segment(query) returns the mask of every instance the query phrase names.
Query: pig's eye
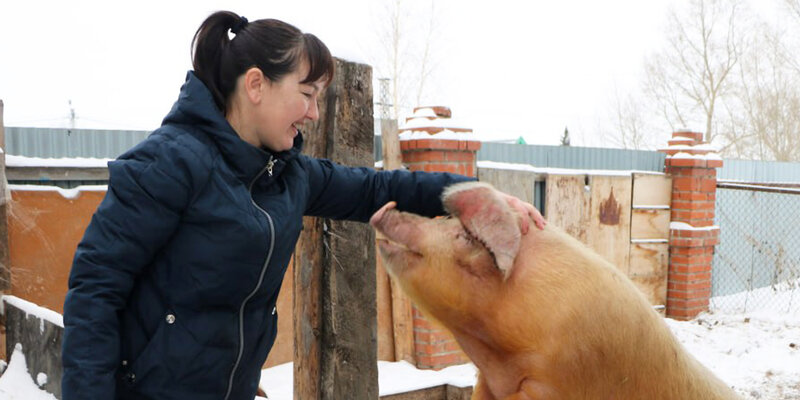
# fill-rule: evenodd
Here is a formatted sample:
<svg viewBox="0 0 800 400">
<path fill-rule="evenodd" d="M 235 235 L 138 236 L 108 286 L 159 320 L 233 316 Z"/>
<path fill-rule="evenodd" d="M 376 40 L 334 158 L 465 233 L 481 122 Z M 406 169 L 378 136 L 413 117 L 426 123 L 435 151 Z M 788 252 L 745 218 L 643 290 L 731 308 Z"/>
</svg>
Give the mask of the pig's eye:
<svg viewBox="0 0 800 400">
<path fill-rule="evenodd" d="M 456 234 L 456 239 L 465 242 L 469 245 L 473 244 L 475 240 L 470 234 L 465 231 L 461 231 Z"/>
</svg>

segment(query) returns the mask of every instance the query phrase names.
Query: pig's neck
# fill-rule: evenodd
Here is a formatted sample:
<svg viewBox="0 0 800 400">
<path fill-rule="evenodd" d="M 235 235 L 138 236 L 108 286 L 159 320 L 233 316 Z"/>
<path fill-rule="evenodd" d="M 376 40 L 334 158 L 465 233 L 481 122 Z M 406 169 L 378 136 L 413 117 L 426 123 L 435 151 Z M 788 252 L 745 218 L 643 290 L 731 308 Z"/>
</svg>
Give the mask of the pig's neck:
<svg viewBox="0 0 800 400">
<path fill-rule="evenodd" d="M 454 332 L 454 336 L 463 350 L 479 370 L 483 380 L 494 397 L 499 398 L 504 398 L 519 391 L 523 381 L 529 378 L 526 368 L 530 368 L 532 358 L 537 358 L 536 354 L 527 354 L 523 356 L 504 350 L 495 344 L 487 336 L 475 331 L 466 332 L 462 331 Z M 524 356 L 525 360 L 519 359 Z"/>
</svg>

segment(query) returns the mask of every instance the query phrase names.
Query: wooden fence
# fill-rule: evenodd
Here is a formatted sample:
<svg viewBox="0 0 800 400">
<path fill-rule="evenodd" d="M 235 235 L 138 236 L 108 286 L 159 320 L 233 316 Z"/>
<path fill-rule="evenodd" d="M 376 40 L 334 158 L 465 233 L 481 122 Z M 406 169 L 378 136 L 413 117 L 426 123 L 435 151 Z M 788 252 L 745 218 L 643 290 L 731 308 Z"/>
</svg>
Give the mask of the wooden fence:
<svg viewBox="0 0 800 400">
<path fill-rule="evenodd" d="M 542 199 L 541 209 L 549 223 L 560 227 L 597 252 L 628 275 L 654 305 L 661 309 L 666 303 L 671 193 L 672 183 L 670 176 L 660 173 L 635 173 L 619 171 L 564 170 L 528 168 L 504 169 L 501 163 L 479 163 L 478 175 L 480 180 L 491 183 L 499 189 L 532 203 L 538 198 Z"/>
</svg>

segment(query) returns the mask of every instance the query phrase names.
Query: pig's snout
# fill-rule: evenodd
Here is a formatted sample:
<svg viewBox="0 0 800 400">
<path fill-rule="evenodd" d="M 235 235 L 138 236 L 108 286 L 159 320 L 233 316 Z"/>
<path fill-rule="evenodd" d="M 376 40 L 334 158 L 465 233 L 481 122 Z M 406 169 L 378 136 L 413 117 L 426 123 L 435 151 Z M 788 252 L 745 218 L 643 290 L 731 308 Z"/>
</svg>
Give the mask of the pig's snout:
<svg viewBox="0 0 800 400">
<path fill-rule="evenodd" d="M 369 221 L 371 226 L 376 229 L 380 231 L 383 224 L 382 222 L 387 211 L 392 210 L 396 207 L 396 202 L 392 201 L 386 204 L 373 214 Z"/>
<path fill-rule="evenodd" d="M 423 231 L 421 226 L 425 223 L 425 218 L 395 210 L 396 202 L 389 202 L 376 212 L 373 215 L 370 219 L 370 224 L 376 229 L 379 239 L 387 240 L 402 245 L 407 249 L 413 252 L 419 253 L 419 242 L 422 238 Z"/>
</svg>

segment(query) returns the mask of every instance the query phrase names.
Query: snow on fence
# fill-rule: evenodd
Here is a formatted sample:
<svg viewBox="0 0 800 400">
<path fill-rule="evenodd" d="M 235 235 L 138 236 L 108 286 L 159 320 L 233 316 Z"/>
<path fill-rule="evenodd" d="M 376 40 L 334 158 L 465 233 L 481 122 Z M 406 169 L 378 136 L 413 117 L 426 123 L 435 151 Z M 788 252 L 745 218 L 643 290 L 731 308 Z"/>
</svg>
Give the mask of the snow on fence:
<svg viewBox="0 0 800 400">
<path fill-rule="evenodd" d="M 11 355 L 20 344 L 27 363 L 28 372 L 35 383 L 40 383 L 40 387 L 57 398 L 61 398 L 61 382 L 62 374 L 61 351 L 63 331 L 63 319 L 60 314 L 14 296 L 4 295 L 0 301 L 5 318 L 6 336 L 6 354 Z"/>
</svg>

